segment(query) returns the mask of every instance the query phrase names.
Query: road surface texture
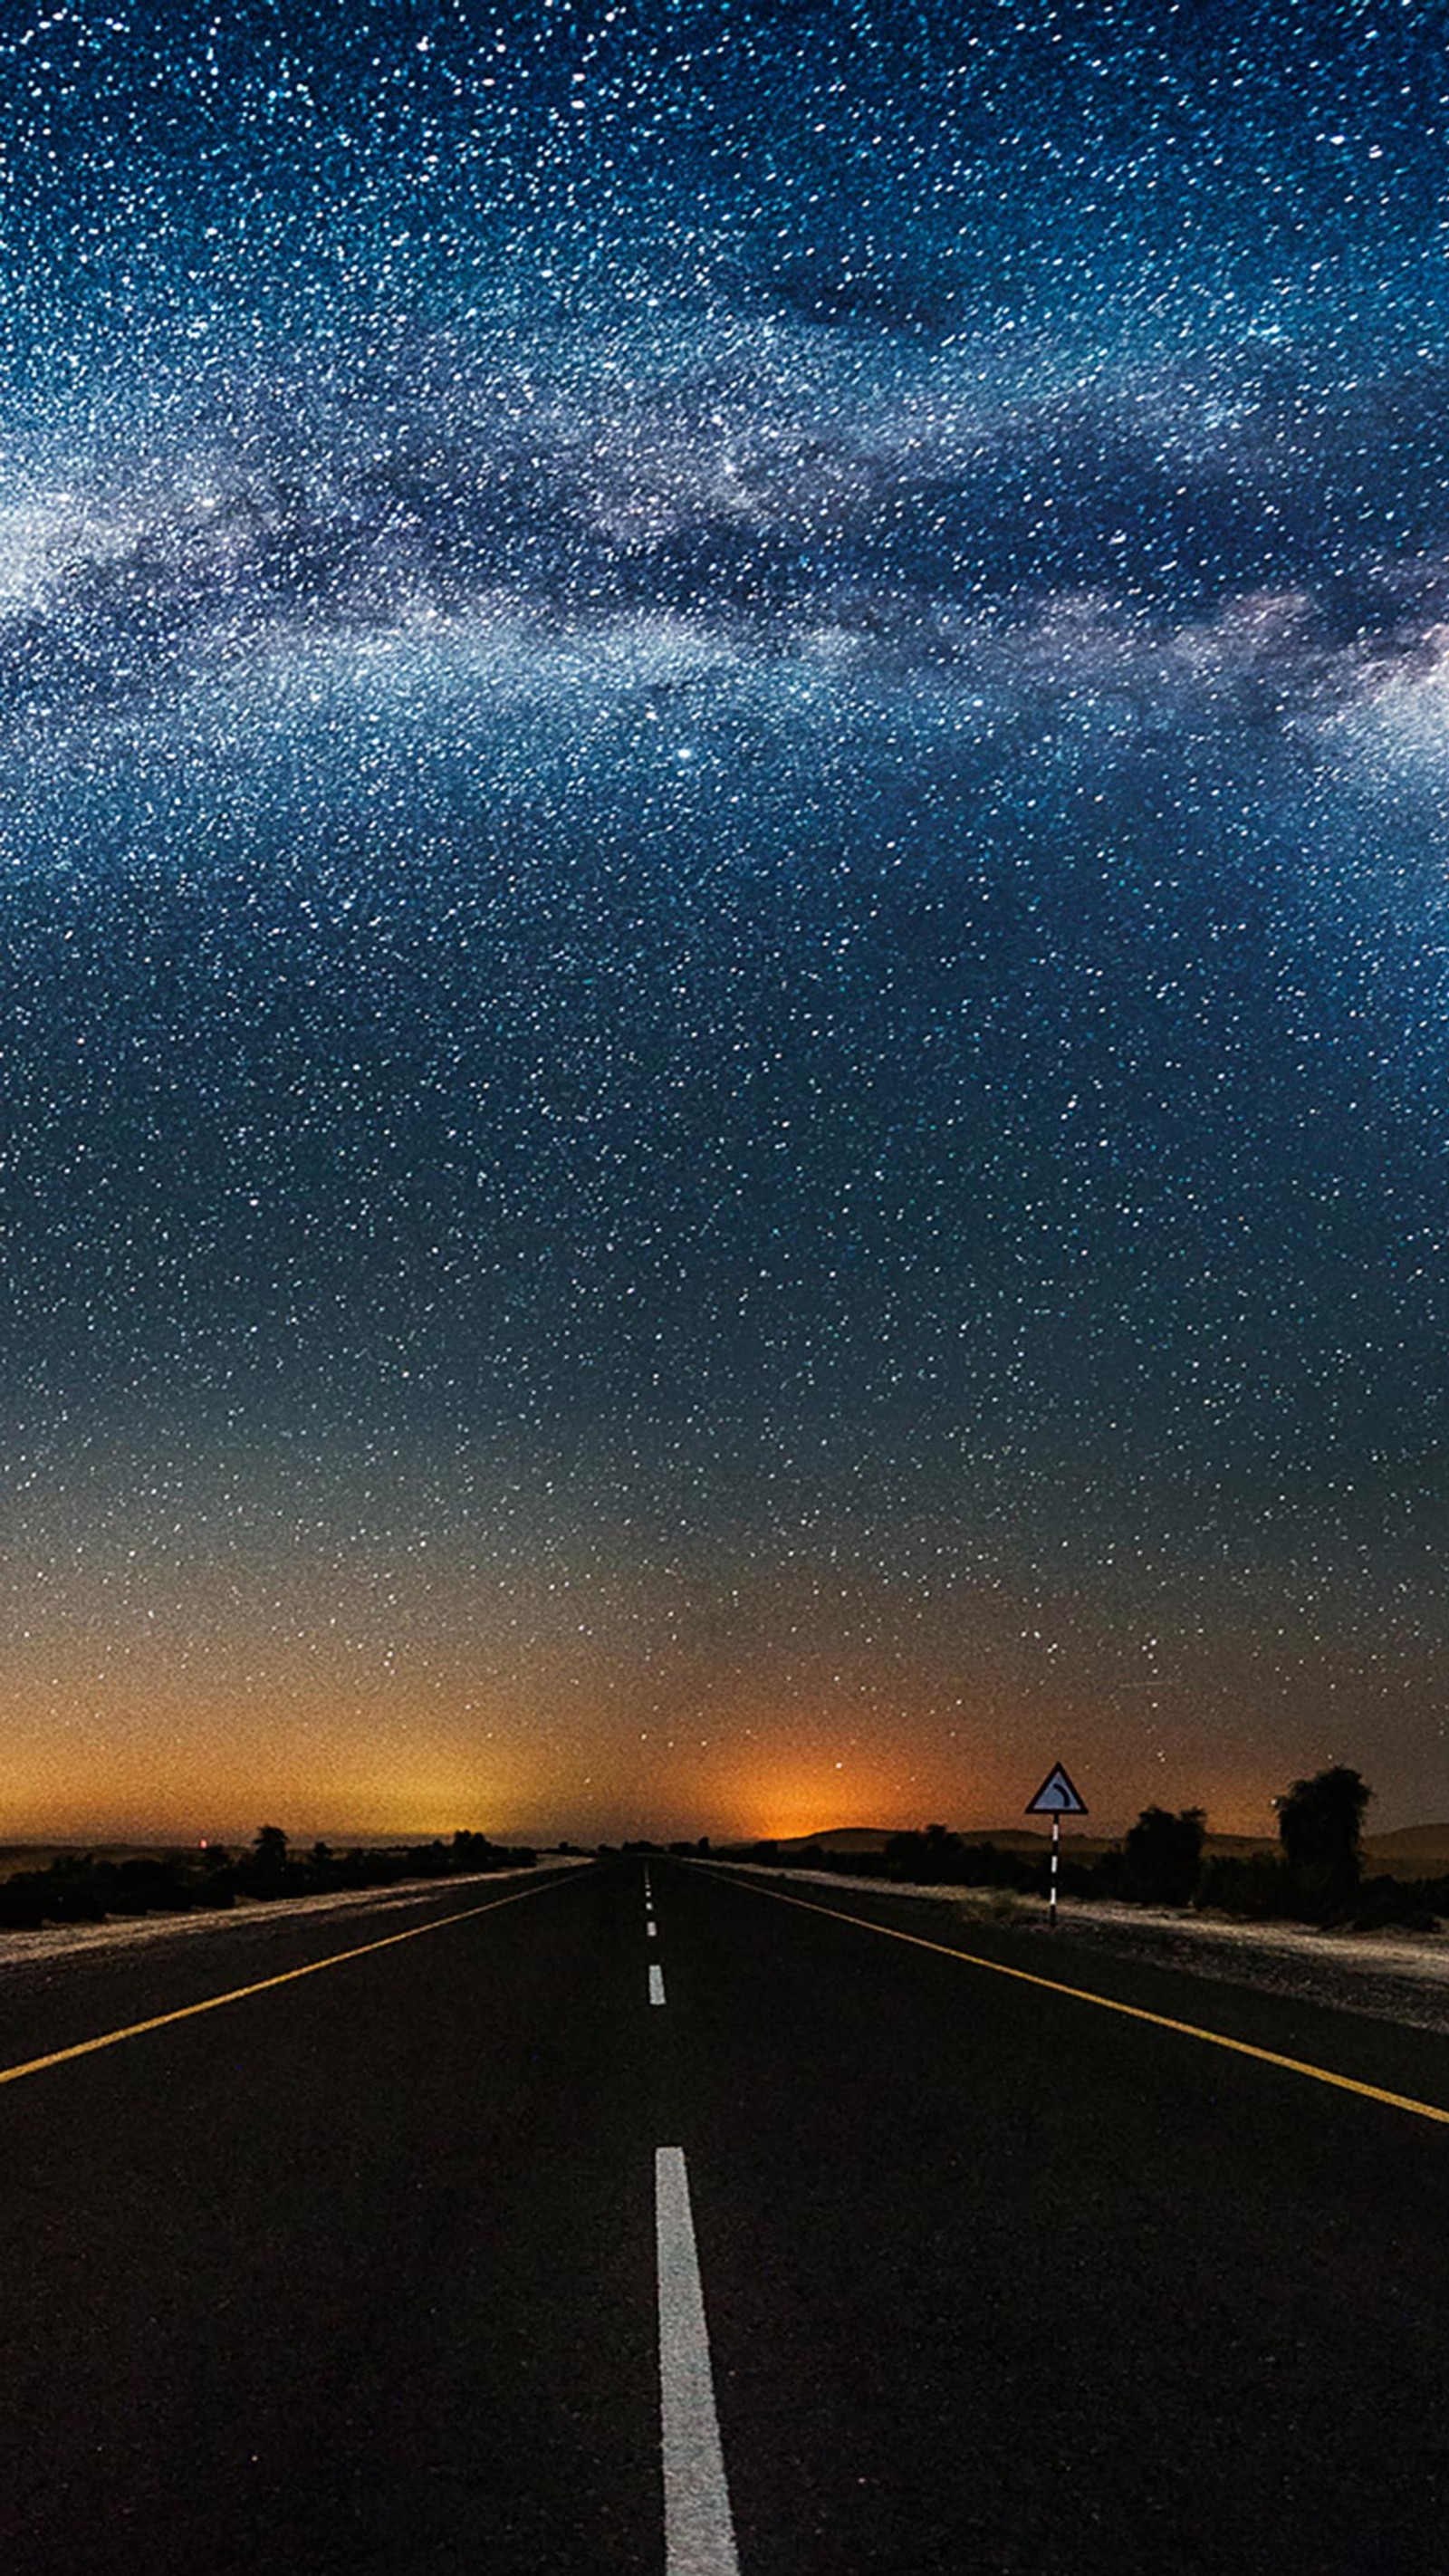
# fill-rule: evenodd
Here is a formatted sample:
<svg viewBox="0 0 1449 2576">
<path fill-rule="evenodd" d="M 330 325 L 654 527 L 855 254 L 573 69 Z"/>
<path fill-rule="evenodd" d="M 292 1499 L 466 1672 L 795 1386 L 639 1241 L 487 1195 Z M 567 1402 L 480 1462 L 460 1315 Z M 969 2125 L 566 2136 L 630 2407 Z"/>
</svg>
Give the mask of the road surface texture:
<svg viewBox="0 0 1449 2576">
<path fill-rule="evenodd" d="M 1449 2039 L 1075 1947 L 1067 1934 L 943 1922 L 931 1909 L 661 1860 L 621 1859 L 564 1876 L 448 1891 L 398 1917 L 285 1919 L 70 1961 L 3 1980 L 0 2061 L 12 2068 L 163 2014 L 182 2018 L 1 2082 L 0 2552 L 20 2576 L 731 2576 L 1394 2576 L 1449 2575 L 1449 2119 Z M 1349 2079 L 1360 2092 L 1163 2025 L 1165 2018 Z M 210 2011 L 186 2008 L 253 1981 L 283 1979 Z"/>
</svg>

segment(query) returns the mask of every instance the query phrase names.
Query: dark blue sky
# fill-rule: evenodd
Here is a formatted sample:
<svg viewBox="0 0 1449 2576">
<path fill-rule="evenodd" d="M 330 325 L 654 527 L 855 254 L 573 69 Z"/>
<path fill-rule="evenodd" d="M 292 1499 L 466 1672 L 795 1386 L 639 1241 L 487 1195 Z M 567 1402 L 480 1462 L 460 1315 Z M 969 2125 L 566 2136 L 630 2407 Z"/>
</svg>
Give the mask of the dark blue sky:
<svg viewBox="0 0 1449 2576">
<path fill-rule="evenodd" d="M 1446 1812 L 1446 778 L 1449 774 L 1449 466 L 1443 24 L 1423 7 L 430 7 L 168 10 L 83 1 L 0 29 L 5 263 L 0 506 L 0 891 L 5 969 L 0 1703 L 17 1830 L 123 1822 L 356 1824 L 699 1828 L 1009 1815 L 1061 1754 L 1103 1817 L 1194 1799 L 1241 1826 L 1298 1770 L 1358 1762 L 1388 1823 Z"/>
</svg>

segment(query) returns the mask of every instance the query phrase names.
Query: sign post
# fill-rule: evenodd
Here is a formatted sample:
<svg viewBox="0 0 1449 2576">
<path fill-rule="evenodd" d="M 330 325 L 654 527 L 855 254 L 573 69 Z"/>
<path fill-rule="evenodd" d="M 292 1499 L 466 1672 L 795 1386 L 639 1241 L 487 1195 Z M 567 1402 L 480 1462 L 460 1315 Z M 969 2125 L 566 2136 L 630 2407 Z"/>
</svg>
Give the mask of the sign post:
<svg viewBox="0 0 1449 2576">
<path fill-rule="evenodd" d="M 1049 1926 L 1054 1932 L 1057 1927 L 1058 1875 L 1059 1867 L 1060 1821 L 1062 1814 L 1085 1815 L 1089 1811 L 1062 1764 L 1056 1763 L 1025 1811 L 1028 1815 L 1050 1814 L 1052 1818 L 1052 1838 L 1049 1892 Z"/>
</svg>

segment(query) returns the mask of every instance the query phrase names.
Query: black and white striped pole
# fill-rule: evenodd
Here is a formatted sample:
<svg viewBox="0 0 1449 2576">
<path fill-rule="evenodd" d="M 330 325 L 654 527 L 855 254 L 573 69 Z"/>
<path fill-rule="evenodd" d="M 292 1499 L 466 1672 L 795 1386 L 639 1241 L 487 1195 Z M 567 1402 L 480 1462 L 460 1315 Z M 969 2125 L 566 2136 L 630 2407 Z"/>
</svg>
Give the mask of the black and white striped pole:
<svg viewBox="0 0 1449 2576">
<path fill-rule="evenodd" d="M 1060 1838 L 1060 1819 L 1063 1814 L 1086 1816 L 1088 1810 L 1062 1764 L 1056 1763 L 1025 1811 L 1028 1815 L 1051 1814 L 1052 1834 L 1049 1888 L 1049 1926 L 1055 1932 L 1057 1920 Z"/>
</svg>

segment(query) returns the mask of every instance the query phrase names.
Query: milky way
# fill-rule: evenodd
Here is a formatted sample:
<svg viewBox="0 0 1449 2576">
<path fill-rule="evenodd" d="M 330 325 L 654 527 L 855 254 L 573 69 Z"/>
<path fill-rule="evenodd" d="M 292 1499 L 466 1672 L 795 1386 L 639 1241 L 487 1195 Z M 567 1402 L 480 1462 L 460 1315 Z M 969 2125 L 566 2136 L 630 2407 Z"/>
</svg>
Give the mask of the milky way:
<svg viewBox="0 0 1449 2576">
<path fill-rule="evenodd" d="M 163 10 L 86 4 L 11 24 L 0 47 L 6 283 L 0 501 L 0 898 L 5 938 L 2 1718 L 20 1829 L 72 1819 L 249 1822 L 256 1795 L 319 1824 L 713 1828 L 1006 1812 L 1060 1752 L 1113 1816 L 1161 1796 L 1247 1823 L 1296 1769 L 1357 1760 L 1389 1821 L 1445 1807 L 1446 1103 L 1449 415 L 1444 311 L 1446 64 L 1419 7 L 560 7 Z"/>
</svg>

